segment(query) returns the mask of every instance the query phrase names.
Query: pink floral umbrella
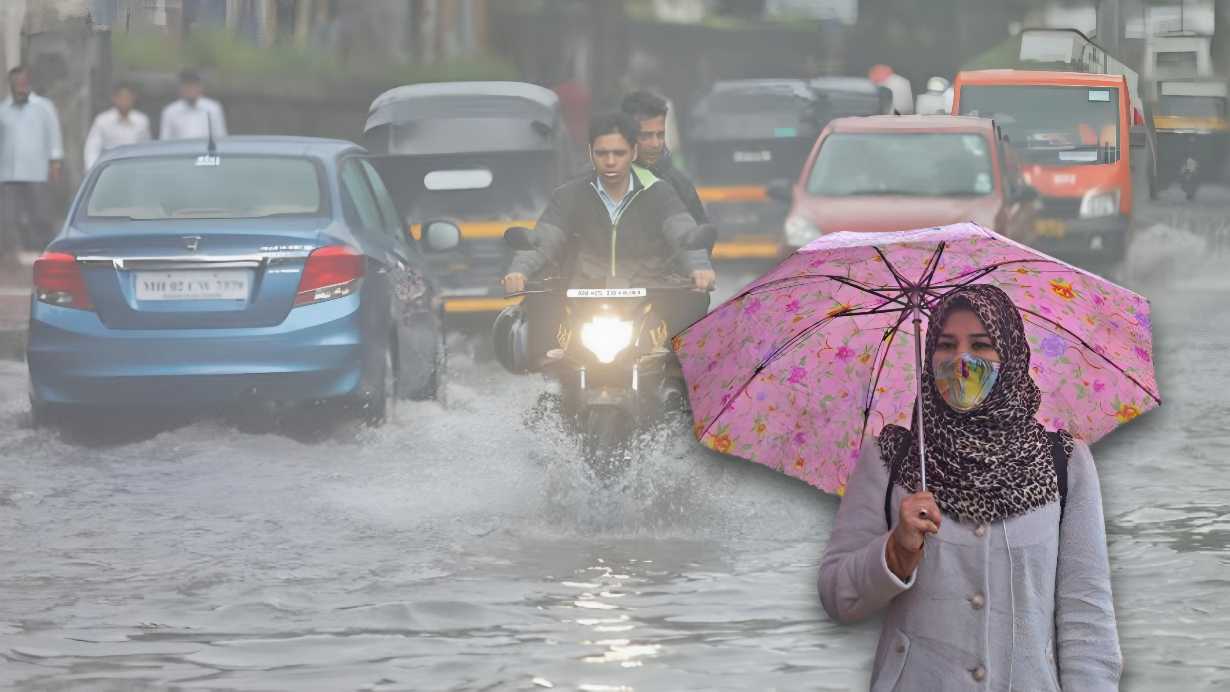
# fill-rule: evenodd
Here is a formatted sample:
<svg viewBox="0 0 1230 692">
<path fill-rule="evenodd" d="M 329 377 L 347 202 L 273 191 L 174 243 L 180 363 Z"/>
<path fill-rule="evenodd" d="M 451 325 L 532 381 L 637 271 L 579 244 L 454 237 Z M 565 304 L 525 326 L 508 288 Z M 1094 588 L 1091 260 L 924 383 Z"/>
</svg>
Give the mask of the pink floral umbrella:
<svg viewBox="0 0 1230 692">
<path fill-rule="evenodd" d="M 1006 291 L 1021 312 L 1031 349 L 1031 374 L 1044 394 L 1038 418 L 1049 429 L 1064 428 L 1089 443 L 1160 403 L 1152 360 L 1151 325 L 1148 300 L 1135 293 L 971 223 L 892 233 L 833 233 L 813 242 L 673 339 L 688 384 L 696 437 L 707 447 L 774 468 L 828 492 L 841 494 L 865 437 L 894 422 L 908 428 L 920 381 L 918 368 L 929 310 L 945 292 L 970 283 L 990 283 Z"/>
</svg>

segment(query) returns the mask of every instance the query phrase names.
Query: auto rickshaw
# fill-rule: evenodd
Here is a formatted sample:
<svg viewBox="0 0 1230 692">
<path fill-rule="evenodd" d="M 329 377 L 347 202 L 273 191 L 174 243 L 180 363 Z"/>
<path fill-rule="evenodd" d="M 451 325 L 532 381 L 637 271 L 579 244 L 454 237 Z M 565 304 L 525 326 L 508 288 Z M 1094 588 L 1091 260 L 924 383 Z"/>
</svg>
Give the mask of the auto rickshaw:
<svg viewBox="0 0 1230 692">
<path fill-rule="evenodd" d="M 1184 192 L 1188 200 L 1194 199 L 1200 185 L 1218 178 L 1224 170 L 1230 138 L 1230 120 L 1227 113 L 1227 87 L 1225 82 L 1209 80 L 1195 81 L 1168 81 L 1158 84 L 1158 100 L 1153 108 L 1158 144 L 1158 164 L 1154 189 L 1162 191 L 1177 183 Z"/>
<path fill-rule="evenodd" d="M 405 219 L 407 231 L 418 238 L 420 222 L 430 219 L 447 219 L 456 222 L 463 238 L 457 250 L 431 256 L 447 316 L 496 313 L 512 302 L 505 299 L 500 281 L 512 258 L 502 236 L 508 226 L 533 226 L 552 193 L 576 168 L 556 93 L 537 85 L 515 82 L 460 82 L 402 86 L 383 93 L 371 104 L 364 134 L 364 145 L 377 156 L 373 159 Z"/>
<path fill-rule="evenodd" d="M 787 211 L 790 181 L 797 177 L 820 129 L 821 105 L 815 91 L 803 80 L 719 80 L 694 108 L 684 133 L 689 163 L 700 196 L 719 236 L 712 255 L 716 263 L 748 265 L 752 269 L 766 269 L 780 260 L 782 229 Z M 770 188 L 785 194 L 778 194 L 770 195 Z"/>
</svg>

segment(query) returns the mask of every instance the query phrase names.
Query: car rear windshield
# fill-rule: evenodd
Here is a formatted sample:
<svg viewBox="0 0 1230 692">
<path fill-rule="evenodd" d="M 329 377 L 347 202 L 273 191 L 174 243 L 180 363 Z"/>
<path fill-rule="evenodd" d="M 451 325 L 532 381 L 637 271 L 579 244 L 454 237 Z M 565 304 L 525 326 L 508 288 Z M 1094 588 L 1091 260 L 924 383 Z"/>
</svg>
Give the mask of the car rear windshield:
<svg viewBox="0 0 1230 692">
<path fill-rule="evenodd" d="M 807 183 L 807 191 L 813 195 L 834 197 L 892 195 L 928 197 L 975 197 L 991 194 L 994 190 L 994 177 L 989 145 L 983 136 L 970 133 L 835 133 L 825 139 Z"/>
<path fill-rule="evenodd" d="M 206 157 L 176 156 L 116 160 L 105 165 L 90 191 L 84 207 L 88 219 L 168 220 L 177 219 L 245 219 L 284 216 L 309 216 L 325 214 L 324 192 L 318 167 L 311 159 L 299 157 L 237 156 Z"/>
<path fill-rule="evenodd" d="M 1160 100 L 1159 110 L 1161 115 L 1181 117 L 1208 118 L 1226 118 L 1226 100 L 1218 97 L 1173 95 L 1174 96 L 1163 96 Z"/>
<path fill-rule="evenodd" d="M 1060 86 L 961 86 L 959 101 L 960 114 L 994 118 L 1026 162 L 1049 165 L 1083 165 L 1113 163 L 1119 160 L 1121 135 L 1119 131 L 1119 89 L 1114 87 Z"/>
<path fill-rule="evenodd" d="M 392 194 L 414 223 L 439 217 L 466 220 L 522 220 L 536 218 L 546 205 L 554 188 L 559 184 L 555 154 L 550 151 L 528 151 L 442 156 L 397 156 L 379 157 L 373 161 Z"/>
</svg>

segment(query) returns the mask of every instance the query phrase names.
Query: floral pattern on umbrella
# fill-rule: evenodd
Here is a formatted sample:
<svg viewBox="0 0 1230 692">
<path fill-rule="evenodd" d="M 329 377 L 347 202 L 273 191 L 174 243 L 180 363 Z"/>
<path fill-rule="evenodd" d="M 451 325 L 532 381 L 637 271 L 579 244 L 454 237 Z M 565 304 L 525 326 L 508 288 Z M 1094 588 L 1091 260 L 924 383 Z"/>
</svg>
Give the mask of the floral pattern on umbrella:
<svg viewBox="0 0 1230 692">
<path fill-rule="evenodd" d="M 913 325 L 893 300 L 894 270 L 910 281 L 919 281 L 930 269 L 931 303 L 946 289 L 969 282 L 991 283 L 1005 290 L 1021 311 L 1032 353 L 1030 371 L 1044 394 L 1038 420 L 1049 429 L 1065 428 L 1090 443 L 1159 404 L 1153 361 L 1149 301 L 1136 293 L 973 224 L 891 233 L 834 233 L 807 245 L 673 340 L 687 380 L 696 436 L 708 447 L 774 468 L 829 492 L 841 493 L 866 435 L 877 435 L 886 423 L 909 426 L 915 397 Z"/>
</svg>

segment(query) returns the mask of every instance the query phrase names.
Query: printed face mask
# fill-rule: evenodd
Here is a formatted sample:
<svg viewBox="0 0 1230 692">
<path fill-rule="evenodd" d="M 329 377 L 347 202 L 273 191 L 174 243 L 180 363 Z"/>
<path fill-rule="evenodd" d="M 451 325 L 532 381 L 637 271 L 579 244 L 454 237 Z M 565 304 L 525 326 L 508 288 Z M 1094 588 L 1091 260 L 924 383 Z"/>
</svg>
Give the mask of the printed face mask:
<svg viewBox="0 0 1230 692">
<path fill-rule="evenodd" d="M 942 362 L 935 367 L 934 376 L 937 388 L 941 396 L 950 407 L 959 412 L 968 412 L 983 403 L 990 395 L 998 378 L 1000 364 L 968 353 L 962 353 L 958 358 Z"/>
</svg>

